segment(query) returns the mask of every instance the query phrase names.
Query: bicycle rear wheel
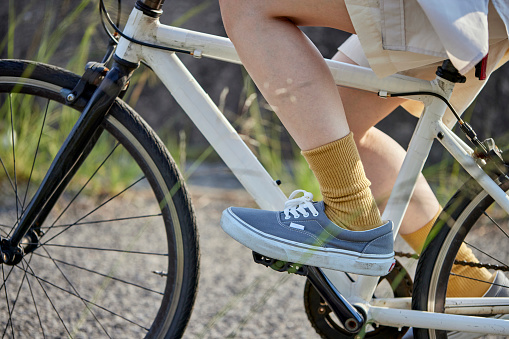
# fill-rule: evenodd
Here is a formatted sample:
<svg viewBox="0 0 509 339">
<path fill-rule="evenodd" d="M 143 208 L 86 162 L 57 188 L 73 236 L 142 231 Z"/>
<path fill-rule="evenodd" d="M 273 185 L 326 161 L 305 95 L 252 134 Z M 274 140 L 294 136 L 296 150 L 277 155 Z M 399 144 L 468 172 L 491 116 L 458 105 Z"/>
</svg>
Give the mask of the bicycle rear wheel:
<svg viewBox="0 0 509 339">
<path fill-rule="evenodd" d="M 0 331 L 8 337 L 133 337 L 172 338 L 181 336 L 189 319 L 196 291 L 198 275 L 198 246 L 194 215 L 183 182 L 169 153 L 147 124 L 126 104 L 117 99 L 103 124 L 104 131 L 44 222 L 29 233 L 29 245 L 23 259 L 16 265 L 1 264 L 0 309 Z M 62 144 L 91 94 L 87 92 L 71 106 L 65 105 L 65 96 L 77 83 L 80 77 L 56 67 L 25 61 L 8 60 L 0 62 L 0 235 L 5 240 L 16 225 Z"/>
<path fill-rule="evenodd" d="M 459 266 L 477 264 L 455 261 L 459 248 L 464 244 L 469 247 L 484 269 L 488 269 L 493 278 L 485 280 L 486 288 L 497 288 L 505 296 L 509 295 L 509 286 L 506 282 L 493 287 L 492 280 L 496 273 L 503 274 L 509 270 L 509 251 L 507 251 L 509 232 L 509 217 L 503 210 L 475 181 L 471 180 L 464 185 L 447 204 L 430 234 L 431 241 L 420 257 L 414 282 L 413 309 L 435 312 L 455 313 L 454 308 L 447 305 L 448 300 L 451 296 L 449 278 L 456 279 L 456 283 L 473 278 L 465 274 L 457 274 Z M 475 338 L 481 335 L 425 329 L 413 329 L 417 338 Z M 480 313 L 470 315 L 500 317 L 506 318 L 507 314 L 486 314 L 489 305 Z M 500 187 L 505 191 L 509 191 L 509 180 L 504 177 L 500 177 Z M 457 269 L 452 272 L 454 266 Z"/>
</svg>

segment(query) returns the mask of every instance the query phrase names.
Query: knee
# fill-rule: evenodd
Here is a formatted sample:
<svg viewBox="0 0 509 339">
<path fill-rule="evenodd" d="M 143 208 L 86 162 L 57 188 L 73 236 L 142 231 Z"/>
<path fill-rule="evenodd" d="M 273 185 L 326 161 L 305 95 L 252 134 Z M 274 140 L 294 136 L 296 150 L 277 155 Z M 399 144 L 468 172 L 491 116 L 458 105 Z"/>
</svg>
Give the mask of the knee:
<svg viewBox="0 0 509 339">
<path fill-rule="evenodd" d="M 355 142 L 359 151 L 366 149 L 370 149 L 373 147 L 373 143 L 377 141 L 373 137 L 374 127 L 372 127 L 368 129 L 367 130 L 362 128 L 357 129 L 351 128 L 351 131 L 353 134 Z"/>
</svg>

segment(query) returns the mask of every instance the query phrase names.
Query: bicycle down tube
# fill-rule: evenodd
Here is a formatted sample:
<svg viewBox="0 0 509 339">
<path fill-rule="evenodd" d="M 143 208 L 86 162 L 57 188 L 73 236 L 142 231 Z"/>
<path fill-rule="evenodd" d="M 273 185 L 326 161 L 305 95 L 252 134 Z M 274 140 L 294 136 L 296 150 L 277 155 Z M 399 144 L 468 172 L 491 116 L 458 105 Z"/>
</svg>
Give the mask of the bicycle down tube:
<svg viewBox="0 0 509 339">
<path fill-rule="evenodd" d="M 143 60 L 150 66 L 203 134 L 262 209 L 280 209 L 284 204 L 286 197 L 219 110 L 174 53 L 170 53 L 130 43 L 126 39 L 121 39 L 116 52 L 117 57 L 135 63 Z M 432 143 L 440 131 L 443 135 L 440 140 L 453 155 L 494 199 L 509 213 L 509 198 L 479 167 L 463 144 L 458 141 L 441 121 L 447 107 L 440 99 L 425 99 L 427 106 L 409 146 L 409 154 L 406 158 L 382 218 L 393 220 L 397 231 Z M 463 316 L 426 313 L 424 325 L 421 319 L 425 312 L 399 309 L 384 313 L 385 308 L 369 305 L 378 278 L 362 277 L 344 295 L 350 295 L 352 302 L 363 304 L 368 310 L 368 321 L 395 327 L 421 325 L 421 327 L 482 333 L 509 334 L 509 323 L 498 319 L 480 318 L 474 322 Z M 145 16 L 141 11 L 134 9 L 123 33 L 136 39 L 159 45 L 170 46 L 189 51 L 196 57 L 207 57 L 234 63 L 240 63 L 231 41 L 225 38 L 162 25 L 156 18 Z M 428 91 L 449 97 L 442 89 L 449 93 L 453 88 L 445 82 L 430 82 L 400 75 L 380 79 L 369 69 L 326 60 L 337 84 L 350 87 L 376 92 L 382 89 L 390 93 Z M 328 279 L 342 292 L 343 272 L 324 270 Z"/>
</svg>

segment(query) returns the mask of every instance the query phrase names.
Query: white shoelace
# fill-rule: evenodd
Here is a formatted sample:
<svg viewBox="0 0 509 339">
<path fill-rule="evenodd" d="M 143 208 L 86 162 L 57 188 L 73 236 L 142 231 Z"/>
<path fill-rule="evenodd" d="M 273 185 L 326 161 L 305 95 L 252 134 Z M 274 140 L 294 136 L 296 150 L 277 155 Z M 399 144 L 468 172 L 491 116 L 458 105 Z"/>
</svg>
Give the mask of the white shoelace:
<svg viewBox="0 0 509 339">
<path fill-rule="evenodd" d="M 314 206 L 312 202 L 313 194 L 304 190 L 296 190 L 289 195 L 289 199 L 285 203 L 285 207 L 283 211 L 285 215 L 285 219 L 291 219 L 290 213 L 293 217 L 297 218 L 301 215 L 305 217 L 309 217 L 309 213 L 306 211 L 306 207 L 314 216 L 318 216 L 318 212 Z M 296 198 L 294 197 L 300 193 L 304 195 L 300 197 Z"/>
</svg>

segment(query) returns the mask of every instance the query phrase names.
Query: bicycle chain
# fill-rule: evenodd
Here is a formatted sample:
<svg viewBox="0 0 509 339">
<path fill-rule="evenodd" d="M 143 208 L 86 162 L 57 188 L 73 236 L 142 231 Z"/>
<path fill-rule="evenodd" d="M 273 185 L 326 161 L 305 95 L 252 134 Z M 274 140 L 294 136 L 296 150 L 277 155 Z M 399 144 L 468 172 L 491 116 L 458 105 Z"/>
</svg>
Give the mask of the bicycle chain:
<svg viewBox="0 0 509 339">
<path fill-rule="evenodd" d="M 490 264 L 485 264 L 476 262 L 472 262 L 455 260 L 454 264 L 463 266 L 467 266 L 479 268 L 483 268 L 503 271 L 505 272 L 509 272 L 509 267 L 507 266 L 496 265 Z M 396 256 L 414 259 L 418 260 L 419 256 L 419 255 L 415 253 L 395 252 Z"/>
</svg>

